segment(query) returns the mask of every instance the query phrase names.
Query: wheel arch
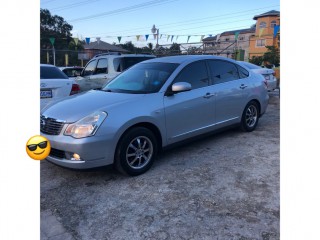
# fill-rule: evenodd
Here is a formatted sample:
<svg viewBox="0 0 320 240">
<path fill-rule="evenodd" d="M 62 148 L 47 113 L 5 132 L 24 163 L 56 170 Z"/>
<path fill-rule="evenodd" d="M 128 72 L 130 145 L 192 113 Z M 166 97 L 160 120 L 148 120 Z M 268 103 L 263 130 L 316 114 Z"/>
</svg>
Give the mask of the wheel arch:
<svg viewBox="0 0 320 240">
<path fill-rule="evenodd" d="M 128 132 L 132 129 L 138 127 L 143 127 L 151 131 L 154 135 L 156 139 L 157 143 L 159 147 L 158 148 L 158 152 L 162 147 L 162 137 L 160 131 L 157 126 L 149 122 L 139 122 L 141 123 L 137 123 L 133 125 L 132 125 L 125 130 L 121 135 L 117 143 L 116 148 L 117 150 L 122 139 L 126 134 Z M 115 155 L 117 151 L 116 149 L 115 153 Z"/>
<path fill-rule="evenodd" d="M 257 103 L 258 107 L 259 115 L 260 118 L 261 112 L 261 104 L 259 100 L 255 98 L 253 99 L 250 100 L 250 102 L 249 100 L 247 104 L 251 102 L 253 102 Z"/>
</svg>

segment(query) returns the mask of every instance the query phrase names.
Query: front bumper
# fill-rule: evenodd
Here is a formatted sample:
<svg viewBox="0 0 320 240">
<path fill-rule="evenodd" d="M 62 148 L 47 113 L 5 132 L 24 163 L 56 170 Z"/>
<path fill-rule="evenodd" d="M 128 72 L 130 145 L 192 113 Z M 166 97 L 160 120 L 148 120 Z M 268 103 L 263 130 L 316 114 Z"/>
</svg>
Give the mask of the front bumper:
<svg viewBox="0 0 320 240">
<path fill-rule="evenodd" d="M 49 155 L 46 159 L 51 162 L 58 165 L 69 168 L 78 169 L 85 169 L 104 166 L 108 165 L 113 164 L 114 160 L 114 156 L 116 144 L 112 136 L 105 135 L 101 136 L 94 136 L 78 139 L 73 138 L 69 136 L 59 135 L 49 135 L 41 133 L 41 135 L 45 137 L 49 140 L 51 147 L 51 151 Z M 78 154 L 80 156 L 80 160 L 73 160 L 71 159 L 74 153 Z"/>
</svg>

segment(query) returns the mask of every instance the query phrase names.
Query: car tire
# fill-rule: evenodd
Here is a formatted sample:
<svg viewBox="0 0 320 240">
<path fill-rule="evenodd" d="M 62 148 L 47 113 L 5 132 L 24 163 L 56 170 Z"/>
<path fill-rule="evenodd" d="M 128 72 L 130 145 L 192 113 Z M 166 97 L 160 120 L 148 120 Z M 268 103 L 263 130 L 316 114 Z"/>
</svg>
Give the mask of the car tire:
<svg viewBox="0 0 320 240">
<path fill-rule="evenodd" d="M 121 139 L 118 145 L 116 153 L 115 161 L 115 165 L 118 171 L 124 174 L 132 176 L 136 176 L 144 173 L 149 170 L 153 163 L 156 156 L 158 150 L 157 141 L 152 131 L 146 128 L 142 127 L 137 127 L 128 131 Z"/>
<path fill-rule="evenodd" d="M 246 106 L 243 112 L 241 122 L 241 129 L 244 131 L 249 132 L 253 131 L 256 127 L 258 123 L 259 117 L 259 109 L 258 104 L 254 101 L 250 101 Z"/>
</svg>

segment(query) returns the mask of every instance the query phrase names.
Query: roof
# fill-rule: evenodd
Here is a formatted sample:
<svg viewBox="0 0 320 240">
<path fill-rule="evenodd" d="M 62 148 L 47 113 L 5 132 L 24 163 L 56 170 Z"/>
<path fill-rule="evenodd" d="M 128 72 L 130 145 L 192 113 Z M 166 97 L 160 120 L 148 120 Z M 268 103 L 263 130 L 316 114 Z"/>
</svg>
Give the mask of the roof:
<svg viewBox="0 0 320 240">
<path fill-rule="evenodd" d="M 251 33 L 255 33 L 255 27 L 253 27 L 251 28 L 243 29 L 228 31 L 221 33 L 220 36 L 222 36 L 235 35 L 236 32 L 239 32 L 239 34 Z M 217 37 L 217 35 L 215 36 L 208 37 L 203 39 L 202 41 L 207 42 L 216 41 Z"/>
<path fill-rule="evenodd" d="M 157 57 L 155 55 L 147 54 L 120 54 L 114 55 L 116 54 L 111 54 L 105 53 L 107 54 L 98 54 L 93 57 L 94 58 L 104 58 L 108 57 L 109 58 L 117 58 L 124 57 L 128 58 L 135 57 L 142 57 L 153 58 Z"/>
<path fill-rule="evenodd" d="M 280 12 L 278 11 L 273 10 L 269 11 L 265 13 L 258 15 L 254 16 L 253 20 L 257 20 L 258 18 L 270 16 L 280 16 Z"/>
<path fill-rule="evenodd" d="M 103 50 L 115 52 L 121 52 L 126 53 L 130 52 L 122 48 L 108 43 L 100 40 L 99 42 L 97 41 L 88 43 L 90 44 L 84 44 L 84 49 L 89 50 L 87 49 L 96 50 Z"/>
<path fill-rule="evenodd" d="M 215 36 L 211 36 L 203 39 L 202 41 L 207 42 L 205 41 L 211 42 L 212 41 L 216 41 L 217 37 L 217 35 Z"/>
<path fill-rule="evenodd" d="M 232 59 L 219 56 L 209 55 L 177 55 L 179 56 L 174 56 L 160 57 L 145 61 L 146 62 L 152 62 L 171 63 L 176 63 L 180 64 L 186 62 L 190 62 L 198 60 L 211 59 L 219 59 L 233 61 Z"/>
<path fill-rule="evenodd" d="M 238 31 L 240 35 L 241 34 L 250 33 L 255 33 L 255 29 L 256 30 L 253 26 L 253 28 L 249 28 L 236 30 L 228 31 L 221 33 L 221 36 L 235 35 Z"/>
</svg>

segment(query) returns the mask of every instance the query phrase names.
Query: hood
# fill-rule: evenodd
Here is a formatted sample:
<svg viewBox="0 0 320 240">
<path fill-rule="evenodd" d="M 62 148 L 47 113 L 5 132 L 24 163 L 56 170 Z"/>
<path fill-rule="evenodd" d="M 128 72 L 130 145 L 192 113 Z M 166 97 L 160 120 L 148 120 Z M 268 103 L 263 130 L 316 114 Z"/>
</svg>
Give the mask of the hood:
<svg viewBox="0 0 320 240">
<path fill-rule="evenodd" d="M 142 98 L 145 94 L 131 94 L 108 92 L 93 90 L 90 91 L 86 92 L 69 97 L 56 101 L 52 104 L 45 108 L 41 112 L 42 115 L 48 117 L 65 121 L 69 123 L 75 122 L 88 115 L 94 112 L 99 110 L 107 112 L 111 108 L 119 104 L 124 103 L 135 100 L 135 99 Z"/>
</svg>

